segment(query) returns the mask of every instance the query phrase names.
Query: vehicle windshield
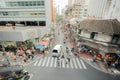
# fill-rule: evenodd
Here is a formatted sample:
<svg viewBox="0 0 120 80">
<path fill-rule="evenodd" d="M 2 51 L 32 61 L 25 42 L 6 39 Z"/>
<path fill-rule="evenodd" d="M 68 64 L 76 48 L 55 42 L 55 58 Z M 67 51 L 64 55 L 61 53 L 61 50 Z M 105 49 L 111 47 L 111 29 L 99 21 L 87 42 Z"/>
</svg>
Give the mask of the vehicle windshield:
<svg viewBox="0 0 120 80">
<path fill-rule="evenodd" d="M 58 50 L 53 50 L 52 52 L 54 53 L 58 53 Z"/>
</svg>

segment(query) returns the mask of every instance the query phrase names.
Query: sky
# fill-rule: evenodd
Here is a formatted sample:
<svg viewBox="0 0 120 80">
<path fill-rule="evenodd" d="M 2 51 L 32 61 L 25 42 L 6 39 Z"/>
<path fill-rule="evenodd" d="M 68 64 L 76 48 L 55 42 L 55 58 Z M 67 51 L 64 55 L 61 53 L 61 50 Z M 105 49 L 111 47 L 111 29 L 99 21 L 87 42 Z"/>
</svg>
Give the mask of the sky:
<svg viewBox="0 0 120 80">
<path fill-rule="evenodd" d="M 66 4 L 67 6 L 68 0 L 54 0 L 55 7 L 59 8 L 58 7 L 59 5 L 60 14 L 61 12 L 61 11 L 65 6 Z"/>
</svg>

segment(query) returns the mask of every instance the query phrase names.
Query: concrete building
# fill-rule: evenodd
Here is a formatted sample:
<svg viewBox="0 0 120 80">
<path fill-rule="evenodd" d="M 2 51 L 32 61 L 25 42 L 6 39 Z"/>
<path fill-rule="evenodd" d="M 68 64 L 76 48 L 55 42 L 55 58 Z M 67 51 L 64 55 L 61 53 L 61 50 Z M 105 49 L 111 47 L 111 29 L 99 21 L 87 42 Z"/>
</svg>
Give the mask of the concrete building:
<svg viewBox="0 0 120 80">
<path fill-rule="evenodd" d="M 100 19 L 104 17 L 105 15 L 106 14 L 107 14 L 110 7 L 111 3 L 112 0 L 90 0 L 88 7 L 88 16 L 92 18 L 99 18 Z"/>
<path fill-rule="evenodd" d="M 118 20 L 114 19 L 110 19 L 100 20 L 95 19 L 91 20 L 92 19 L 88 19 L 84 20 L 80 22 L 80 26 L 78 30 L 78 35 L 81 37 L 77 38 L 84 41 L 84 43 L 83 44 L 98 50 L 101 53 L 117 53 L 118 49 L 119 51 L 120 39 L 120 22 L 119 24 Z"/>
<path fill-rule="evenodd" d="M 80 5 L 82 0 L 68 0 L 68 6 L 73 6 L 75 4 Z"/>
<path fill-rule="evenodd" d="M 80 18 L 80 5 L 73 4 L 75 5 L 72 6 L 67 8 L 65 12 L 65 15 L 66 19 L 71 20 L 69 19 L 76 18 Z"/>
<path fill-rule="evenodd" d="M 5 25 L 9 23 L 14 25 L 17 24 L 22 24 L 26 26 L 50 26 L 52 23 L 52 11 L 51 7 L 52 9 L 51 3 L 52 5 L 51 1 L 52 2 L 51 0 L 0 0 L 1 4 L 0 5 L 0 25 Z"/>
<path fill-rule="evenodd" d="M 39 44 L 38 43 L 41 39 L 43 37 L 49 35 L 47 34 L 51 34 L 50 33 L 47 27 L 28 27 L 30 26 L 26 27 L 19 27 L 13 28 L 9 26 L 10 27 L 3 26 L 5 27 L 0 27 L 0 45 L 5 46 L 3 47 L 11 46 L 18 47 L 18 45 L 22 43 L 26 46 L 30 43 L 34 44 L 35 46 Z"/>
<path fill-rule="evenodd" d="M 119 3 L 120 5 L 120 0 L 112 0 L 110 8 L 107 14 L 105 14 L 105 18 L 108 19 L 118 19 L 120 22 L 120 14 L 119 16 L 120 12 L 120 8 Z"/>
<path fill-rule="evenodd" d="M 88 8 L 89 0 L 81 0 L 80 6 L 81 4 L 80 13 L 80 17 L 83 18 L 88 16 L 88 12 L 87 14 Z"/>
</svg>

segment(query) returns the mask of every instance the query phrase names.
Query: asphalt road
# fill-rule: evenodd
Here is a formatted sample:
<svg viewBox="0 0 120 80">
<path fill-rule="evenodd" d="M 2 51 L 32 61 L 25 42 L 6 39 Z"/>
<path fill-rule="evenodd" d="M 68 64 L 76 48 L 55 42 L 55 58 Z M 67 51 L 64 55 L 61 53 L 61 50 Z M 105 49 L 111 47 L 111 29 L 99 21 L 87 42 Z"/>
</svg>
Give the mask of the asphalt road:
<svg viewBox="0 0 120 80">
<path fill-rule="evenodd" d="M 65 63 L 65 59 L 63 59 L 61 66 L 62 67 L 57 66 L 56 61 L 57 63 L 57 59 L 52 57 L 53 56 L 49 55 L 45 57 L 41 57 L 32 63 L 28 65 L 25 67 L 28 72 L 29 70 L 30 75 L 32 75 L 30 79 L 31 80 L 120 80 L 120 78 L 119 78 L 116 76 L 111 75 L 95 69 L 86 63 L 81 59 L 74 56 L 72 57 L 71 62 L 67 64 Z M 60 43 L 64 45 L 64 47 L 69 46 L 69 43 L 65 44 L 63 44 L 63 41 L 64 35 L 60 30 L 60 35 L 57 34 L 58 30 L 58 29 L 57 27 L 55 38 L 55 45 Z"/>
<path fill-rule="evenodd" d="M 29 64 L 31 65 L 26 66 L 26 70 L 29 71 L 30 74 L 32 75 L 31 80 L 118 80 L 120 79 L 116 79 L 118 78 L 114 76 L 109 74 L 104 73 L 95 69 L 89 65 L 84 62 L 83 62 L 86 67 L 85 69 L 82 65 L 82 68 L 77 67 L 76 69 L 75 64 L 73 68 L 70 67 L 72 66 L 66 67 L 68 66 L 63 67 L 63 66 L 60 68 L 56 66 L 55 68 L 53 64 L 51 67 L 51 64 L 50 64 L 47 66 L 45 66 L 46 64 L 43 66 L 43 65 L 45 58 L 42 63 L 42 64 L 39 65 L 39 64 L 41 60 L 41 58 L 36 66 L 35 67 L 35 63 Z M 50 63 L 51 63 L 52 62 L 50 59 Z M 77 63 L 76 61 L 75 63 Z"/>
</svg>

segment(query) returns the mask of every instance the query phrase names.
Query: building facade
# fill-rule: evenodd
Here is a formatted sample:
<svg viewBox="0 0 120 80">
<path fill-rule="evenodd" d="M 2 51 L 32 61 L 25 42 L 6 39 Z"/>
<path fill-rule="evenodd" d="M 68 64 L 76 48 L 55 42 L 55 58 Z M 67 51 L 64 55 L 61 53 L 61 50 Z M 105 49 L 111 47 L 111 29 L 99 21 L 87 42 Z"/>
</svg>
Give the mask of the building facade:
<svg viewBox="0 0 120 80">
<path fill-rule="evenodd" d="M 99 18 L 100 19 L 104 17 L 105 15 L 106 14 L 107 14 L 110 7 L 111 3 L 112 0 L 90 0 L 88 7 L 88 16 L 92 18 Z"/>
<path fill-rule="evenodd" d="M 112 0 L 110 8 L 108 14 L 105 15 L 105 18 L 108 19 L 115 19 L 115 18 L 119 20 L 120 22 L 120 14 L 119 16 L 120 12 L 120 8 L 119 3 L 120 5 L 120 0 Z"/>
<path fill-rule="evenodd" d="M 22 24 L 26 26 L 50 26 L 52 23 L 52 11 L 51 2 L 53 1 L 49 0 L 0 0 L 2 3 L 0 5 L 0 25 L 4 25 L 9 24 L 9 23 L 14 25 L 17 24 Z"/>
<path fill-rule="evenodd" d="M 74 4 L 73 6 L 69 7 L 65 10 L 65 16 L 67 20 L 69 20 L 73 18 L 80 18 L 80 5 Z"/>
</svg>

